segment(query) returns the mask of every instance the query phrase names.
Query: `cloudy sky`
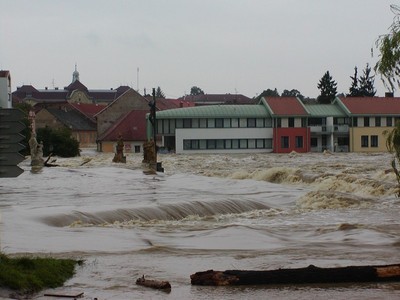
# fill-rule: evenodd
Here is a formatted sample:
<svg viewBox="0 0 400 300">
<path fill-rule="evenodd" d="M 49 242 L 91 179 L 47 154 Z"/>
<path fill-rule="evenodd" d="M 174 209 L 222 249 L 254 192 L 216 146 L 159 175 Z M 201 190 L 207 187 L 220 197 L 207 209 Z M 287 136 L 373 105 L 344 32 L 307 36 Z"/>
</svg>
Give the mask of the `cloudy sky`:
<svg viewBox="0 0 400 300">
<path fill-rule="evenodd" d="M 160 86 L 168 98 L 176 98 L 190 92 L 191 86 L 198 86 L 208 93 L 240 93 L 252 98 L 264 90 L 277 88 L 280 93 L 285 89 L 297 89 L 305 96 L 318 97 L 317 83 L 328 69 L 338 85 L 338 92 L 348 93 L 355 65 L 362 71 L 368 63 L 373 66 L 380 57 L 374 43 L 379 35 L 387 33 L 394 16 L 390 9 L 390 4 L 400 4 L 395 0 L 182 0 L 0 0 L 0 68 L 11 71 L 13 89 L 24 84 L 31 84 L 38 88 L 65 87 L 70 83 L 76 63 L 80 74 L 80 81 L 90 89 L 105 89 L 128 85 L 143 92 L 144 87 L 149 92 L 154 87 Z M 385 90 L 378 76 L 374 82 L 379 95 L 383 97 Z"/>
</svg>

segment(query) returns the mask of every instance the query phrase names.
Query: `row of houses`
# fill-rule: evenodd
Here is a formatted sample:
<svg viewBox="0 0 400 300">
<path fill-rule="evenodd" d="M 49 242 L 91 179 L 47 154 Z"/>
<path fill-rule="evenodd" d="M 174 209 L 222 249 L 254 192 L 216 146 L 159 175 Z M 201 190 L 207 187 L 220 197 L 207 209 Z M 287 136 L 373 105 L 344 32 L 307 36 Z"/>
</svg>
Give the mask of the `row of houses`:
<svg viewBox="0 0 400 300">
<path fill-rule="evenodd" d="M 266 97 L 255 105 L 224 105 L 193 107 L 157 112 L 157 133 L 161 139 L 161 145 L 169 149 L 175 149 L 176 153 L 240 153 L 263 152 L 286 153 L 294 151 L 302 153 L 307 152 L 320 152 L 326 150 L 334 152 L 379 152 L 386 151 L 386 143 L 385 132 L 391 130 L 400 118 L 400 98 L 390 97 L 338 97 L 330 104 L 305 104 L 299 99 L 295 97 Z"/>
<path fill-rule="evenodd" d="M 326 150 L 334 152 L 377 152 L 386 151 L 385 131 L 391 130 L 400 117 L 400 98 L 390 97 L 353 98 L 338 97 L 330 104 L 305 104 L 297 97 L 265 97 L 255 104 L 253 99 L 236 94 L 187 96 L 177 99 L 156 99 L 157 143 L 160 148 L 178 153 L 239 153 L 264 152 L 287 153 L 294 151 L 299 152 L 320 152 Z M 126 152 L 139 153 L 143 151 L 143 143 L 152 137 L 152 128 L 148 119 L 149 105 L 152 98 L 143 96 L 128 86 L 99 90 L 88 89 L 79 79 L 79 73 L 75 68 L 71 84 L 63 88 L 51 88 L 37 89 L 29 84 L 18 87 L 12 94 L 12 103 L 29 103 L 36 112 L 36 127 L 69 128 L 82 147 L 97 147 L 98 151 L 113 152 L 120 135 L 124 141 Z M 2 72 L 10 79 L 9 72 Z M 7 83 L 8 95 L 11 84 Z"/>
</svg>

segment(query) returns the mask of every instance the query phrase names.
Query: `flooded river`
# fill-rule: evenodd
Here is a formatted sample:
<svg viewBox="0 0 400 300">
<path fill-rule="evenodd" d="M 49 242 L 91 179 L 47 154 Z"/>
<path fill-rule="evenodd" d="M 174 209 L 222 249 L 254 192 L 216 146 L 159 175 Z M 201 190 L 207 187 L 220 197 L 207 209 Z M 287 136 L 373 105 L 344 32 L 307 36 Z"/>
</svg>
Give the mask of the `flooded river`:
<svg viewBox="0 0 400 300">
<path fill-rule="evenodd" d="M 151 175 L 143 171 L 141 155 L 127 154 L 127 164 L 112 164 L 112 154 L 97 153 L 93 150 L 84 150 L 81 157 L 56 160 L 60 167 L 46 168 L 38 172 L 31 172 L 28 158 L 20 165 L 26 171 L 17 178 L 0 179 L 0 250 L 9 255 L 31 254 L 37 256 L 68 257 L 83 259 L 86 263 L 76 268 L 76 275 L 60 288 L 38 294 L 37 299 L 52 299 L 42 295 L 46 292 L 59 293 L 85 292 L 83 299 L 214 299 L 356 299 L 400 299 L 400 283 L 381 283 L 329 285 L 213 287 L 191 286 L 189 276 L 197 271 L 239 269 L 262 270 L 305 267 L 311 264 L 321 267 L 400 263 L 400 202 L 396 195 L 396 179 L 390 168 L 391 155 L 387 154 L 327 154 L 319 153 L 295 154 L 177 155 L 172 154 L 158 155 L 165 169 L 165 174 Z M 143 275 L 153 279 L 168 280 L 173 287 L 169 293 L 138 286 L 134 281 Z"/>
</svg>

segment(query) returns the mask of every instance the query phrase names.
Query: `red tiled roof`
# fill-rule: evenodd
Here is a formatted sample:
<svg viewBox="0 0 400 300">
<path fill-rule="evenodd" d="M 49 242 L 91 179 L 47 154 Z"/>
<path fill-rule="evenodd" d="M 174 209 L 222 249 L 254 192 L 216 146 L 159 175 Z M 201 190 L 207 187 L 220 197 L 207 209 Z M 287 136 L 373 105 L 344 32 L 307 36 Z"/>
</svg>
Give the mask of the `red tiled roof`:
<svg viewBox="0 0 400 300">
<path fill-rule="evenodd" d="M 396 114 L 400 114 L 400 97 L 343 97 L 339 98 L 349 111 L 352 114 L 361 114 L 359 115 L 367 114 L 371 115 L 372 114 L 391 115 Z"/>
<path fill-rule="evenodd" d="M 195 103 L 193 102 L 186 101 L 182 100 L 170 99 L 156 99 L 156 105 L 157 109 L 161 111 L 163 110 L 180 108 L 185 107 L 191 107 L 195 106 Z"/>
<path fill-rule="evenodd" d="M 150 111 L 146 110 L 133 110 L 120 118 L 116 123 L 99 138 L 99 140 L 104 141 L 116 141 L 119 139 L 119 135 L 122 135 L 122 139 L 125 141 L 144 141 L 147 139 L 146 130 L 146 114 Z"/>
<path fill-rule="evenodd" d="M 301 102 L 298 98 L 294 97 L 266 97 L 265 99 L 268 105 L 271 110 L 271 114 L 273 115 L 284 116 L 304 116 L 308 115 L 308 114 Z"/>
<path fill-rule="evenodd" d="M 93 104 L 79 103 L 71 103 L 72 108 L 73 107 L 89 118 L 93 119 L 95 114 L 96 114 L 100 111 L 106 107 L 106 105 Z"/>
<path fill-rule="evenodd" d="M 88 91 L 87 87 L 78 80 L 77 80 L 73 82 L 68 86 L 63 89 L 70 91 L 71 92 L 75 90 Z"/>
</svg>

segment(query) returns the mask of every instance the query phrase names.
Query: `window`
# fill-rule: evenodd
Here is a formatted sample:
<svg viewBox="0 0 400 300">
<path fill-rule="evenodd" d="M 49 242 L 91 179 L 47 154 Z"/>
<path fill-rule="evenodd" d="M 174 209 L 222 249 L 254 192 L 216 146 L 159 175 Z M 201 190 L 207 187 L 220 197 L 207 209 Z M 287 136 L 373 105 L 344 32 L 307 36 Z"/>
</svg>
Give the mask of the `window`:
<svg viewBox="0 0 400 300">
<path fill-rule="evenodd" d="M 163 121 L 163 125 L 162 132 L 165 134 L 171 133 L 169 127 L 169 121 L 170 120 L 166 119 L 164 120 Z"/>
<path fill-rule="evenodd" d="M 216 140 L 207 140 L 207 149 L 215 149 L 216 147 Z"/>
<path fill-rule="evenodd" d="M 238 119 L 236 118 L 235 118 L 231 120 L 231 124 L 232 128 L 236 128 L 239 127 Z"/>
<path fill-rule="evenodd" d="M 165 133 L 163 130 L 162 124 L 163 122 L 164 121 L 160 119 L 158 120 L 157 121 L 157 133 Z"/>
<path fill-rule="evenodd" d="M 289 148 L 289 137 L 287 136 L 282 136 L 281 139 L 281 148 Z"/>
<path fill-rule="evenodd" d="M 177 119 L 176 122 L 176 128 L 183 128 L 183 120 L 181 119 Z"/>
<path fill-rule="evenodd" d="M 219 139 L 217 140 L 216 141 L 216 148 L 219 149 L 224 149 L 224 141 L 223 139 Z"/>
<path fill-rule="evenodd" d="M 364 136 L 366 135 L 362 136 L 361 137 L 361 147 L 368 147 L 368 136 Z"/>
<path fill-rule="evenodd" d="M 208 149 L 207 148 L 207 140 L 201 140 L 200 139 L 199 144 L 200 147 L 198 147 L 202 150 Z"/>
<path fill-rule="evenodd" d="M 254 118 L 248 118 L 247 121 L 247 127 L 250 128 L 255 128 L 256 126 L 256 119 Z"/>
<path fill-rule="evenodd" d="M 231 119 L 227 118 L 225 118 L 224 121 L 224 128 L 231 128 Z"/>
<path fill-rule="evenodd" d="M 183 149 L 186 150 L 190 150 L 191 144 L 191 140 L 183 140 Z"/>
<path fill-rule="evenodd" d="M 276 121 L 276 126 L 277 128 L 281 128 L 282 126 L 282 122 L 281 118 L 277 118 Z"/>
<path fill-rule="evenodd" d="M 311 139 L 310 143 L 311 147 L 318 147 L 318 138 L 311 138 Z"/>
<path fill-rule="evenodd" d="M 256 140 L 254 139 L 248 139 L 248 148 L 251 149 L 255 149 L 256 147 Z"/>
<path fill-rule="evenodd" d="M 256 127 L 259 128 L 263 128 L 264 126 L 264 119 L 260 118 L 257 118 L 256 121 Z"/>
<path fill-rule="evenodd" d="M 207 127 L 210 128 L 215 128 L 215 119 L 210 119 L 212 118 L 208 119 Z"/>
<path fill-rule="evenodd" d="M 371 147 L 378 147 L 378 136 L 376 135 L 371 135 Z"/>
<path fill-rule="evenodd" d="M 247 147 L 247 139 L 240 139 L 240 145 L 239 143 L 240 149 L 247 149 L 248 145 Z"/>
<path fill-rule="evenodd" d="M 294 118 L 290 117 L 289 119 L 288 117 L 288 127 L 292 127 L 291 128 L 295 127 L 295 125 Z"/>
<path fill-rule="evenodd" d="M 353 127 L 358 127 L 358 119 L 359 118 L 355 117 L 353 119 Z"/>
<path fill-rule="evenodd" d="M 173 133 L 171 134 L 175 133 L 175 120 L 170 120 L 169 125 L 170 129 L 170 133 Z"/>
<path fill-rule="evenodd" d="M 259 148 L 264 148 L 264 140 L 262 139 L 257 139 L 256 142 L 256 148 L 261 149 Z"/>
<path fill-rule="evenodd" d="M 301 118 L 301 127 L 304 127 L 302 128 L 307 127 L 306 123 L 307 125 L 307 119 L 305 118 Z"/>
<path fill-rule="evenodd" d="M 392 123 L 392 117 L 387 117 L 386 119 L 387 127 L 389 127 L 393 126 Z"/>
<path fill-rule="evenodd" d="M 134 146 L 134 152 L 136 153 L 140 153 L 140 150 L 141 146 L 137 145 L 138 146 Z"/>
<path fill-rule="evenodd" d="M 375 127 L 380 127 L 381 125 L 381 117 L 375 117 Z M 371 142 L 372 144 L 372 141 Z"/>
<path fill-rule="evenodd" d="M 199 149 L 199 140 L 191 140 L 191 149 Z"/>
<path fill-rule="evenodd" d="M 202 128 L 207 128 L 207 119 L 199 119 L 199 127 Z"/>
<path fill-rule="evenodd" d="M 232 147 L 232 140 L 228 139 L 229 140 L 225 140 L 225 148 L 227 149 L 231 149 Z"/>
<path fill-rule="evenodd" d="M 272 149 L 272 139 L 265 139 L 265 148 L 268 149 Z"/>
<path fill-rule="evenodd" d="M 192 128 L 199 128 L 199 119 L 192 119 Z"/>
<path fill-rule="evenodd" d="M 303 136 L 296 136 L 295 139 L 295 147 L 298 148 L 303 148 Z"/>
<path fill-rule="evenodd" d="M 265 127 L 270 128 L 272 127 L 272 119 L 265 119 Z"/>
<path fill-rule="evenodd" d="M 238 139 L 234 139 L 233 141 L 232 139 L 232 149 L 239 149 L 239 140 Z"/>
<path fill-rule="evenodd" d="M 364 117 L 364 127 L 369 127 L 370 126 L 369 117 Z"/>
<path fill-rule="evenodd" d="M 246 128 L 247 126 L 247 120 L 246 118 L 243 118 L 239 119 L 239 126 L 242 128 Z"/>
<path fill-rule="evenodd" d="M 191 119 L 183 119 L 183 128 L 191 128 Z"/>
<path fill-rule="evenodd" d="M 225 120 L 221 118 L 217 118 L 216 120 L 215 118 L 215 127 L 218 128 L 223 128 L 224 121 Z"/>
</svg>

